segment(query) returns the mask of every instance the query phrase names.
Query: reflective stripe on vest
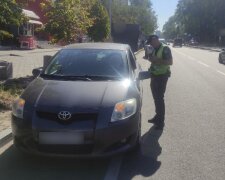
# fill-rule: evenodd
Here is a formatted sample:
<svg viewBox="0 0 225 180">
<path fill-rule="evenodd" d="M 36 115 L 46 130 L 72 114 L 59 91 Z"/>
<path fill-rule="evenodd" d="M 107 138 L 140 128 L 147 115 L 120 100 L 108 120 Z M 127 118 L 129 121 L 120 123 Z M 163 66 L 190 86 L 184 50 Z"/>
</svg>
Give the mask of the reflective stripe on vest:
<svg viewBox="0 0 225 180">
<path fill-rule="evenodd" d="M 162 75 L 166 74 L 170 72 L 170 66 L 168 65 L 151 65 L 150 69 L 150 73 L 157 76 L 158 75 Z M 162 44 L 157 52 L 157 54 L 153 53 L 153 56 L 155 56 L 160 59 L 163 59 L 163 50 L 165 46 Z"/>
</svg>

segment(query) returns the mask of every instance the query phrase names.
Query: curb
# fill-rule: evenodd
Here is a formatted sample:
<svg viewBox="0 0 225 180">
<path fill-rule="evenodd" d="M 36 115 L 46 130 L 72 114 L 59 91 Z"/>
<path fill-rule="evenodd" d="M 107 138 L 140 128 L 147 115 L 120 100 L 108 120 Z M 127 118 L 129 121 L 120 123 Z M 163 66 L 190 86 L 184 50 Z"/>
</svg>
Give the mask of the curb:
<svg viewBox="0 0 225 180">
<path fill-rule="evenodd" d="M 214 49 L 205 47 L 196 47 L 196 48 L 204 50 L 208 50 L 216 52 L 220 52 L 222 51 L 218 49 Z"/>
<path fill-rule="evenodd" d="M 221 52 L 221 50 L 219 49 L 214 49 L 205 47 L 191 46 L 187 46 L 187 47 L 199 49 L 212 51 L 217 52 Z"/>
<path fill-rule="evenodd" d="M 12 139 L 12 131 L 9 127 L 9 129 L 4 130 L 1 132 L 0 133 L 0 147 L 4 146 L 4 145 Z"/>
</svg>

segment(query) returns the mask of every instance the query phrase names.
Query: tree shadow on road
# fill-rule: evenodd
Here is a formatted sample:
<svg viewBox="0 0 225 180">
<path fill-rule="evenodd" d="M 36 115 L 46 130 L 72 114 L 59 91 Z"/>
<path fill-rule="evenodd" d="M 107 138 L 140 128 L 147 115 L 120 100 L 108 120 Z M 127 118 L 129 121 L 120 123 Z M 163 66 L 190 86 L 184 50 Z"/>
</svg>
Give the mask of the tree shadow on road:
<svg viewBox="0 0 225 180">
<path fill-rule="evenodd" d="M 129 154 L 124 157 L 123 163 L 120 172 L 119 179 L 124 180 L 129 180 L 136 176 L 141 175 L 139 176 L 149 177 L 153 175 L 160 167 L 161 166 L 161 162 L 157 160 L 159 155 L 161 154 L 162 149 L 158 141 L 163 132 L 164 131 L 161 131 L 155 130 L 154 125 L 147 133 L 142 136 L 141 144 L 141 148 L 136 152 L 129 153 Z"/>
</svg>

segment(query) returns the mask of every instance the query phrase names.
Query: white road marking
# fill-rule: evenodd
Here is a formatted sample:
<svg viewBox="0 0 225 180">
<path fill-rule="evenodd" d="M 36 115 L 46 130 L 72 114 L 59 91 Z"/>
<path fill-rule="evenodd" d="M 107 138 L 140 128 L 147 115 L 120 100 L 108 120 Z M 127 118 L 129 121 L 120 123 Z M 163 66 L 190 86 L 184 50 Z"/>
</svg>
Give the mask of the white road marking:
<svg viewBox="0 0 225 180">
<path fill-rule="evenodd" d="M 186 56 L 187 56 L 187 55 L 183 53 L 176 50 L 174 50 L 175 52 L 181 55 Z"/>
<path fill-rule="evenodd" d="M 176 50 L 174 50 L 175 52 L 186 57 L 191 60 L 196 61 L 196 59 L 184 53 L 180 52 Z"/>
<path fill-rule="evenodd" d="M 195 61 L 196 61 L 196 59 L 190 56 L 188 56 L 189 59 Z"/>
<path fill-rule="evenodd" d="M 110 163 L 106 172 L 106 174 L 104 178 L 104 180 L 117 180 L 119 175 L 120 169 L 121 163 L 122 165 L 122 160 L 123 160 L 122 156 L 118 156 L 118 157 L 113 158 Z"/>
<path fill-rule="evenodd" d="M 179 54 L 184 56 L 191 60 L 196 61 L 198 61 L 196 59 L 188 55 L 183 53 L 176 50 L 173 50 Z"/>
<path fill-rule="evenodd" d="M 208 67 L 210 66 L 200 61 L 197 61 L 198 63 L 206 67 Z"/>
<path fill-rule="evenodd" d="M 222 71 L 217 70 L 217 72 L 225 76 L 225 73 L 221 72 Z"/>
<path fill-rule="evenodd" d="M 181 55 L 188 57 L 188 59 L 195 61 L 200 64 L 204 66 L 209 68 L 210 66 L 209 65 L 202 62 L 203 61 L 198 61 L 198 60 L 190 56 L 180 52 L 174 49 L 173 49 L 175 52 Z M 222 75 L 224 75 L 225 77 L 225 73 L 221 71 L 217 70 L 216 70 L 213 68 L 211 68 Z"/>
</svg>

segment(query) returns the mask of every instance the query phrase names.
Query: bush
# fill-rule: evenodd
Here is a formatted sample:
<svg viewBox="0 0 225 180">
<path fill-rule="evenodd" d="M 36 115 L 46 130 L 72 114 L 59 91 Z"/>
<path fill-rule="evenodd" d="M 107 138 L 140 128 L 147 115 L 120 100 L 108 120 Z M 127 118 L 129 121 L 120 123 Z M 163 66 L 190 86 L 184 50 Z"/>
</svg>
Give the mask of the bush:
<svg viewBox="0 0 225 180">
<path fill-rule="evenodd" d="M 1 84 L 0 85 L 0 110 L 2 109 L 6 110 L 10 110 L 11 109 L 12 101 L 19 97 L 20 96 L 22 92 L 34 78 L 33 76 L 26 76 L 28 77 L 23 77 L 15 79 L 10 79 Z"/>
</svg>

